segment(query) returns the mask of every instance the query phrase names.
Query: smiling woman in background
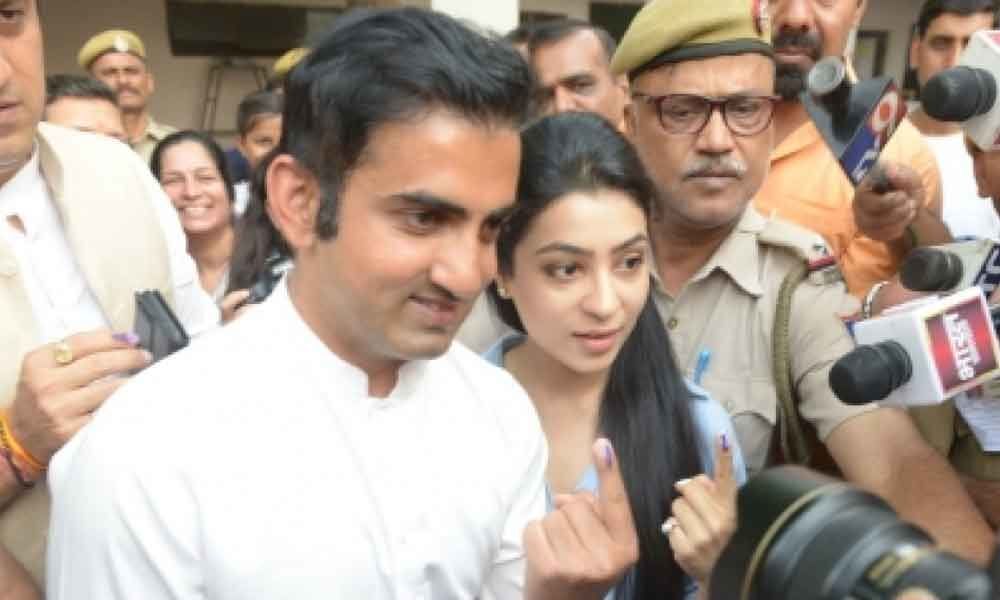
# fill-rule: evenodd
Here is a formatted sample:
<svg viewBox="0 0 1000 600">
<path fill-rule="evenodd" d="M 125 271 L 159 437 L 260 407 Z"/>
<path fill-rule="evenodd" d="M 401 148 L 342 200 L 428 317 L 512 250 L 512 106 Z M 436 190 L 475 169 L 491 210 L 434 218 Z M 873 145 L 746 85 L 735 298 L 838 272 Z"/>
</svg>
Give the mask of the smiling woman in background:
<svg viewBox="0 0 1000 600">
<path fill-rule="evenodd" d="M 646 230 L 655 194 L 632 147 L 611 126 L 593 114 L 569 113 L 543 119 L 524 132 L 517 208 L 500 231 L 497 246 L 499 279 L 488 291 L 503 321 L 518 332 L 506 336 L 485 357 L 510 371 L 533 400 L 550 447 L 547 481 L 551 505 L 560 503 L 559 495 L 597 491 L 597 478 L 589 450 L 597 437 L 607 437 L 618 453 L 639 540 L 640 558 L 609 596 L 622 599 L 694 597 L 696 581 L 704 598 L 711 568 L 735 527 L 735 488 L 746 476 L 728 414 L 702 390 L 685 383 L 676 367 L 666 330 L 651 299 L 650 241 Z M 713 480 L 699 473 L 715 472 Z"/>
<path fill-rule="evenodd" d="M 246 299 L 247 291 L 241 290 L 225 294 L 228 284 L 230 258 L 232 254 L 235 235 L 233 221 L 233 189 L 223 152 L 216 142 L 204 133 L 187 130 L 170 134 L 157 145 L 151 157 L 150 167 L 177 211 L 188 242 L 188 250 L 197 266 L 202 286 L 221 307 L 224 322 L 230 319 L 235 308 Z"/>
</svg>

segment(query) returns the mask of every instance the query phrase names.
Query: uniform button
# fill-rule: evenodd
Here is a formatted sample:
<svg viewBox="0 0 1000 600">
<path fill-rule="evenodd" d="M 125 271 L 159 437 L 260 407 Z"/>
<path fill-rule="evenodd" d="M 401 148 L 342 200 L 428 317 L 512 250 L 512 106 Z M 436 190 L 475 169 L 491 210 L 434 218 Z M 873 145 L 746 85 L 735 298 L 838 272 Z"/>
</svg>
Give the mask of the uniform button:
<svg viewBox="0 0 1000 600">
<path fill-rule="evenodd" d="M 11 260 L 0 261 L 0 276 L 10 277 L 15 275 L 17 272 L 17 266 L 15 262 Z"/>
<path fill-rule="evenodd" d="M 673 317 L 668 320 L 668 321 L 667 325 L 668 329 L 673 330 L 678 326 L 679 322 L 677 318 Z"/>
</svg>

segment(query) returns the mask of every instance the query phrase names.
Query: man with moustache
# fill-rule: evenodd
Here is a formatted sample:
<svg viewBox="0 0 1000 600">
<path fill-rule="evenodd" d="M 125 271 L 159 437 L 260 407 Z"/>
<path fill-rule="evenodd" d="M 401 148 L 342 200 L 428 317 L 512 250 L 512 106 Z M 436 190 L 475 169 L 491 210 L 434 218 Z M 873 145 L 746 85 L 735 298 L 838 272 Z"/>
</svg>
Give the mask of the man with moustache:
<svg viewBox="0 0 1000 600">
<path fill-rule="evenodd" d="M 35 0 L 4 1 L 0 28 L 0 341 L 0 592 L 36 594 L 43 579 L 49 507 L 46 467 L 51 456 L 86 423 L 107 397 L 127 380 L 124 375 L 148 365 L 150 358 L 133 333 L 136 290 L 160 290 L 191 336 L 218 325 L 219 311 L 200 286 L 193 260 L 186 254 L 186 240 L 170 202 L 135 153 L 117 141 L 40 122 L 45 100 L 42 33 Z"/>
<path fill-rule="evenodd" d="M 781 99 L 774 111 L 775 147 L 771 156 L 770 172 L 754 202 L 761 214 L 775 215 L 822 234 L 840 265 L 850 292 L 860 299 L 869 295 L 867 305 L 875 301 L 879 288 L 875 284 L 893 277 L 904 257 L 914 246 L 948 242 L 951 236 L 941 219 L 941 191 L 937 163 L 918 132 L 908 120 L 902 122 L 880 156 L 894 192 L 876 193 L 870 177 L 855 190 L 809 117 L 797 94 L 803 91 L 808 70 L 823 56 L 845 56 L 851 31 L 858 29 L 869 0 L 773 0 L 769 1 L 777 70 L 776 90 Z"/>
<path fill-rule="evenodd" d="M 600 481 L 600 496 L 570 495 L 545 517 L 546 444 L 533 404 L 513 378 L 451 340 L 459 325 L 496 270 L 495 237 L 514 200 L 521 156 L 520 128 L 528 112 L 531 78 L 527 64 L 505 41 L 484 36 L 442 13 L 410 8 L 351 12 L 338 20 L 285 80 L 285 109 L 280 145 L 261 166 L 268 214 L 292 251 L 294 267 L 264 303 L 204 341 L 142 373 L 105 405 L 88 428 L 58 455 L 49 477 L 54 489 L 47 592 L 50 599 L 286 598 L 309 599 L 488 598 L 498 600 L 601 599 L 638 552 L 634 525 L 614 451 L 604 439 L 594 447 Z"/>
<path fill-rule="evenodd" d="M 837 400 L 828 383 L 830 368 L 854 345 L 840 316 L 855 312 L 858 304 L 844 289 L 818 235 L 776 218 L 764 216 L 750 204 L 766 176 L 774 137 L 775 59 L 764 15 L 746 0 L 713 0 L 710 11 L 701 0 L 654 0 L 638 12 L 611 64 L 615 72 L 629 74 L 633 102 L 627 110 L 627 130 L 660 193 L 659 218 L 651 226 L 659 283 L 656 300 L 669 330 L 679 364 L 689 377 L 697 371 L 701 385 L 730 412 L 749 470 L 757 472 L 783 457 L 792 459 L 785 435 L 802 420 L 815 431 L 847 479 L 886 498 L 902 516 L 924 527 L 949 549 L 974 560 L 986 561 L 992 536 L 947 463 L 921 439 L 904 411 L 874 406 L 848 406 Z M 790 365 L 776 377 L 772 349 L 778 301 L 786 275 L 807 263 L 813 273 L 792 291 L 787 326 Z M 779 403 L 777 386 L 788 383 L 799 402 L 789 411 Z"/>
<path fill-rule="evenodd" d="M 538 110 L 545 115 L 571 111 L 592 112 L 601 116 L 619 129 L 623 127 L 624 107 L 627 102 L 627 82 L 623 76 L 614 76 L 610 70 L 610 63 L 616 45 L 612 37 L 604 30 L 587 22 L 575 19 L 557 19 L 533 25 L 527 42 L 529 60 L 536 79 L 535 99 Z"/>
<path fill-rule="evenodd" d="M 107 85 L 114 91 L 121 111 L 128 142 L 147 164 L 157 143 L 177 129 L 157 122 L 149 112 L 149 102 L 155 88 L 153 76 L 148 67 L 145 45 L 135 33 L 125 30 L 115 29 L 96 34 L 83 45 L 78 54 L 78 64 L 93 76 Z"/>
</svg>

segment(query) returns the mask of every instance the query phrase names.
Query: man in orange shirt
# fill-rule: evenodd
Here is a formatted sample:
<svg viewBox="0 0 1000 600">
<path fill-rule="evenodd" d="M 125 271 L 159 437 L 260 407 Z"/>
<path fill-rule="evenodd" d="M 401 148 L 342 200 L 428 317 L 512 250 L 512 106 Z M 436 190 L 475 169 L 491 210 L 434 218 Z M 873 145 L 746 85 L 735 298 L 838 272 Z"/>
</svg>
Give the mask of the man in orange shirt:
<svg viewBox="0 0 1000 600">
<path fill-rule="evenodd" d="M 777 91 L 783 97 L 775 112 L 776 146 L 771 155 L 771 170 L 754 204 L 765 215 L 776 215 L 822 234 L 840 263 L 850 292 L 861 299 L 877 282 L 893 278 L 906 254 L 915 246 L 949 242 L 951 236 L 941 219 L 941 183 L 936 161 L 917 130 L 905 119 L 883 151 L 880 159 L 895 191 L 878 194 L 868 180 L 855 190 L 798 99 L 808 72 L 822 56 L 844 56 L 850 31 L 861 23 L 868 0 L 772 0 L 771 7 L 778 74 Z"/>
</svg>

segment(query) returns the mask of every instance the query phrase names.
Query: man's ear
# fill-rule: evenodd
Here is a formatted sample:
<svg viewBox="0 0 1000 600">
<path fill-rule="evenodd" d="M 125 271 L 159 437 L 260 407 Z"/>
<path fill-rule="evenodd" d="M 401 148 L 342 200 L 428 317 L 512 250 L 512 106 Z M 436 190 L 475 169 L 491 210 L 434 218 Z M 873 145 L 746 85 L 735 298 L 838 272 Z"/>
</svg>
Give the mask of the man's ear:
<svg viewBox="0 0 1000 600">
<path fill-rule="evenodd" d="M 856 9 L 852 23 L 852 28 L 859 29 L 862 21 L 866 13 L 868 4 L 868 0 L 859 0 L 857 9 Z"/>
<path fill-rule="evenodd" d="M 636 103 L 630 100 L 624 107 L 624 136 L 634 143 L 635 134 L 637 130 L 636 116 Z"/>
<path fill-rule="evenodd" d="M 320 187 L 315 177 L 294 158 L 287 154 L 280 154 L 271 161 L 267 168 L 265 185 L 267 202 L 266 209 L 272 222 L 295 253 L 316 243 L 316 222 L 321 199 Z"/>
</svg>

